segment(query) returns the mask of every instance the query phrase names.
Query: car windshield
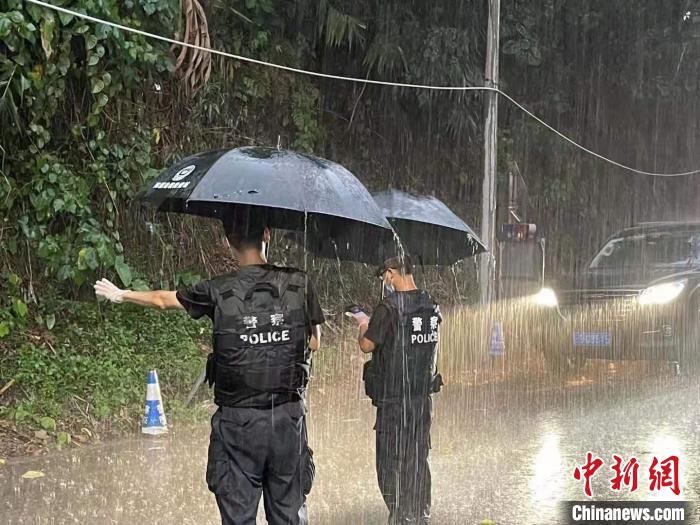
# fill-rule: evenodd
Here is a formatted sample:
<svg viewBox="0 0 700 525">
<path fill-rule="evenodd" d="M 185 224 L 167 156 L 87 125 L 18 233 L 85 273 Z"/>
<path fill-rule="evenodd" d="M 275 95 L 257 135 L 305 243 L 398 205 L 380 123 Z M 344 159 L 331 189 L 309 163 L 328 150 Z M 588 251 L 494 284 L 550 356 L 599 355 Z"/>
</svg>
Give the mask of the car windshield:
<svg viewBox="0 0 700 525">
<path fill-rule="evenodd" d="M 642 268 L 679 268 L 700 266 L 700 229 L 691 231 L 682 231 L 658 232 L 630 235 L 611 239 L 603 248 L 593 260 L 590 269 L 620 269 L 633 267 Z"/>
</svg>

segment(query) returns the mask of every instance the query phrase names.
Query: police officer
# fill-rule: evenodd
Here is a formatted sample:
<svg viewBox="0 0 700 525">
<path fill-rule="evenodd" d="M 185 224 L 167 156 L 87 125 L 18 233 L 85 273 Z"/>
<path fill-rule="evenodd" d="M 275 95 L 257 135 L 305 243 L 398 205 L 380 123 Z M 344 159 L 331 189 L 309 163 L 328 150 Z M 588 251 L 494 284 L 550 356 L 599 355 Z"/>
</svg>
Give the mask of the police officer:
<svg viewBox="0 0 700 525">
<path fill-rule="evenodd" d="M 412 273 L 412 265 L 406 256 L 387 259 L 377 274 L 383 281 L 388 294 L 377 307 L 368 322 L 360 320 L 359 333 L 359 346 L 363 352 L 372 354 L 371 360 L 366 363 L 364 374 L 366 391 L 377 408 L 376 429 L 376 464 L 379 487 L 390 513 L 389 523 L 428 524 L 430 519 L 431 501 L 431 475 L 429 466 L 430 432 L 432 413 L 431 393 L 439 391 L 442 381 L 436 369 L 438 334 L 441 317 L 438 306 L 427 292 L 416 287 Z"/>
<path fill-rule="evenodd" d="M 319 349 L 320 329 L 324 316 L 308 277 L 300 270 L 267 264 L 264 247 L 270 238 L 270 230 L 264 227 L 239 228 L 225 223 L 226 235 L 241 268 L 237 272 L 213 278 L 176 292 L 164 291 L 139 292 L 119 289 L 104 278 L 95 284 L 96 294 L 115 302 L 128 302 L 159 308 L 183 309 L 195 319 L 206 316 L 213 321 L 213 351 L 207 366 L 207 379 L 214 384 L 215 401 L 219 408 L 212 418 L 206 479 L 209 488 L 215 495 L 224 525 L 254 525 L 260 498 L 262 493 L 268 523 L 275 525 L 303 525 L 307 523 L 305 498 L 310 490 L 314 470 L 306 432 L 304 393 L 309 374 L 310 352 Z"/>
</svg>

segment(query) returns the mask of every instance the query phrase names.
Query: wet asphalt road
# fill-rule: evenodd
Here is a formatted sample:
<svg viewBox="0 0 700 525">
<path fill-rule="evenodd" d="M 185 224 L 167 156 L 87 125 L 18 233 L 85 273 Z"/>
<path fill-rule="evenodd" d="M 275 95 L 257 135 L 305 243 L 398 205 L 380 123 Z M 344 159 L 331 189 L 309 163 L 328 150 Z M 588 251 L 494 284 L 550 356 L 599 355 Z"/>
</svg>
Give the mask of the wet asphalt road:
<svg viewBox="0 0 700 525">
<path fill-rule="evenodd" d="M 560 500 L 584 498 L 582 483 L 573 479 L 573 468 L 584 463 L 587 450 L 593 452 L 606 462 L 593 481 L 594 499 L 675 499 L 700 501 L 700 377 L 678 378 L 662 371 L 602 367 L 589 373 L 592 379 L 561 384 L 545 381 L 495 384 L 472 387 L 452 385 L 436 397 L 432 451 L 434 524 L 477 524 L 487 518 L 498 524 L 553 524 L 563 522 L 557 504 Z M 204 424 L 190 428 L 178 428 L 166 438 L 138 438 L 59 452 L 43 458 L 15 459 L 0 467 L 0 524 L 80 524 L 220 524 L 213 497 L 208 493 L 204 480 L 208 428 Z M 350 392 L 311 392 L 310 439 L 316 455 L 317 481 L 309 501 L 312 524 L 385 524 L 387 515 L 375 483 L 373 409 L 357 389 Z M 668 490 L 649 492 L 648 469 L 653 455 L 663 459 L 672 454 L 680 456 L 681 495 L 677 497 Z M 615 493 L 609 489 L 613 453 L 628 459 L 636 456 L 640 465 L 638 491 Z M 28 470 L 42 470 L 46 477 L 29 481 L 20 478 Z"/>
</svg>

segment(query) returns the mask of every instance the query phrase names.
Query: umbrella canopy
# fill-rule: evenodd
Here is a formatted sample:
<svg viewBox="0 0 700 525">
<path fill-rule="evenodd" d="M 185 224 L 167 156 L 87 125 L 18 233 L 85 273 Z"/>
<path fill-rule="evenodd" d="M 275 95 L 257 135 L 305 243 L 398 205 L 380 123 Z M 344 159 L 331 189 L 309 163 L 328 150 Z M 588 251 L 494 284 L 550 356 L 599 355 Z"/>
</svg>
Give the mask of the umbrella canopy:
<svg viewBox="0 0 700 525">
<path fill-rule="evenodd" d="M 418 263 L 426 265 L 450 265 L 460 260 L 487 251 L 485 246 L 471 228 L 440 200 L 431 196 L 416 195 L 396 190 L 390 190 L 372 195 L 375 201 L 389 220 L 400 238 L 404 250 Z"/>
<path fill-rule="evenodd" d="M 309 249 L 317 256 L 353 260 L 368 259 L 372 254 L 376 260 L 384 261 L 386 258 L 400 254 L 401 250 L 411 256 L 414 263 L 425 265 L 451 265 L 460 260 L 486 251 L 485 246 L 467 224 L 463 221 L 441 201 L 434 197 L 417 195 L 395 190 L 390 190 L 372 195 L 374 200 L 392 225 L 398 237 L 392 240 L 380 237 L 342 236 L 335 238 L 333 243 L 325 243 L 321 245 L 308 244 Z"/>
<path fill-rule="evenodd" d="M 246 147 L 234 149 L 214 151 L 188 157 L 165 171 L 139 195 L 139 199 L 161 211 L 178 212 L 224 219 L 235 215 L 240 218 L 242 211 L 262 218 L 269 227 L 306 232 L 306 239 L 310 249 L 327 251 L 341 239 L 359 239 L 370 237 L 386 242 L 393 242 L 394 233 L 389 223 L 367 190 L 353 174 L 339 164 L 313 156 L 274 148 Z M 343 257 L 355 261 L 375 263 L 379 259 L 375 253 L 346 252 Z"/>
</svg>

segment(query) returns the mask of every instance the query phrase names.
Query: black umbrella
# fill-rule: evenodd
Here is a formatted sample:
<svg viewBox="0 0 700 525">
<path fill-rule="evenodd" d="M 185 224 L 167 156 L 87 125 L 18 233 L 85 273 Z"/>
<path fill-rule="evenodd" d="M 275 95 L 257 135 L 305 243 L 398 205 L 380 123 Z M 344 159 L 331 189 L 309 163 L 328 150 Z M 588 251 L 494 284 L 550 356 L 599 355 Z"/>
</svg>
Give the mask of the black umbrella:
<svg viewBox="0 0 700 525">
<path fill-rule="evenodd" d="M 326 243 L 320 246 L 308 245 L 313 253 L 318 256 L 353 260 L 366 259 L 372 254 L 378 259 L 382 261 L 389 257 L 400 254 L 401 249 L 412 257 L 415 263 L 423 265 L 451 265 L 460 260 L 486 251 L 485 246 L 467 224 L 456 215 L 441 201 L 434 197 L 417 195 L 395 190 L 390 190 L 372 195 L 374 200 L 392 225 L 398 238 L 392 242 L 385 238 L 351 236 L 341 236 L 335 239 L 333 243 Z"/>
<path fill-rule="evenodd" d="M 338 164 L 314 156 L 273 148 L 245 147 L 236 149 L 215 151 L 188 157 L 165 171 L 138 196 L 140 200 L 155 207 L 160 211 L 178 212 L 224 219 L 231 216 L 254 215 L 262 218 L 270 228 L 304 231 L 308 247 L 314 251 L 334 251 L 333 247 L 341 239 L 360 239 L 370 237 L 380 242 L 393 242 L 394 234 L 390 225 L 366 189 L 354 175 Z M 376 263 L 381 255 L 369 252 L 347 251 L 343 258 L 363 262 Z"/>
<path fill-rule="evenodd" d="M 425 265 L 450 265 L 460 260 L 486 251 L 486 247 L 468 225 L 441 201 L 434 197 L 411 194 L 396 190 L 390 190 L 372 195 L 375 201 L 389 220 L 400 238 L 404 250 L 418 263 Z"/>
</svg>

